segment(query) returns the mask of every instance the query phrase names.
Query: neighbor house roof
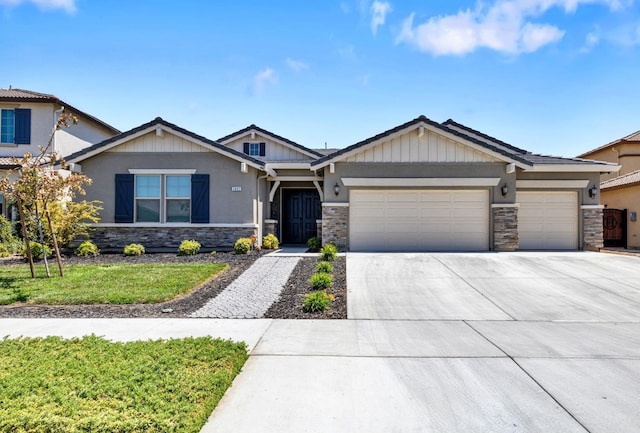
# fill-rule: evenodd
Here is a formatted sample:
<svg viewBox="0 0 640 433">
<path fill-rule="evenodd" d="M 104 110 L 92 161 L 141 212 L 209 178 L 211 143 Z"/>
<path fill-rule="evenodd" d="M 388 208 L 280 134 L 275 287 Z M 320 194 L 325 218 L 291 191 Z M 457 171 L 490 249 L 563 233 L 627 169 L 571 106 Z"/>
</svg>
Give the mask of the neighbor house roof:
<svg viewBox="0 0 640 433">
<path fill-rule="evenodd" d="M 10 88 L 6 89 L 0 88 L 0 102 L 22 102 L 45 103 L 52 103 L 66 108 L 72 112 L 87 118 L 100 125 L 114 134 L 119 134 L 120 131 L 107 123 L 87 113 L 78 109 L 62 100 L 55 95 L 36 92 L 28 90 Z"/>
<path fill-rule="evenodd" d="M 587 156 L 614 146 L 619 144 L 626 143 L 631 143 L 633 142 L 640 143 L 640 130 L 630 134 L 626 136 L 613 141 L 597 148 L 584 153 L 578 156 L 579 158 Z"/>
<path fill-rule="evenodd" d="M 621 187 L 630 186 L 636 184 L 640 184 L 640 170 L 637 170 L 618 177 L 601 182 L 600 187 L 601 190 L 610 189 Z"/>
<path fill-rule="evenodd" d="M 216 150 L 220 153 L 226 154 L 236 159 L 248 162 L 254 167 L 263 168 L 264 162 L 211 140 L 166 121 L 159 117 L 154 118 L 156 119 L 115 136 L 70 155 L 65 158 L 67 162 L 79 162 L 113 147 L 127 138 L 151 129 L 156 126 L 161 125 L 171 130 L 189 137 L 199 142 L 206 147 L 210 147 L 212 150 Z"/>
<path fill-rule="evenodd" d="M 252 131 L 258 132 L 263 135 L 269 136 L 279 141 L 289 145 L 313 157 L 322 157 L 324 154 L 312 149 L 306 147 L 298 143 L 259 127 L 254 124 L 252 124 L 238 131 L 234 132 L 216 140 L 218 143 L 224 143 L 247 134 Z"/>
<path fill-rule="evenodd" d="M 584 169 L 589 168 L 595 170 L 612 171 L 608 168 L 618 166 L 612 163 L 534 154 L 504 142 L 454 121 L 450 119 L 442 123 L 435 122 L 422 115 L 413 120 L 328 155 L 312 163 L 312 167 L 319 166 L 325 166 L 331 162 L 339 160 L 358 149 L 386 138 L 403 130 L 418 126 L 422 124 L 472 143 L 495 154 L 501 155 L 507 161 L 517 162 L 522 168 L 534 170 L 542 166 L 553 165 L 557 167 L 564 166 L 571 166 L 574 170 L 580 167 Z"/>
</svg>

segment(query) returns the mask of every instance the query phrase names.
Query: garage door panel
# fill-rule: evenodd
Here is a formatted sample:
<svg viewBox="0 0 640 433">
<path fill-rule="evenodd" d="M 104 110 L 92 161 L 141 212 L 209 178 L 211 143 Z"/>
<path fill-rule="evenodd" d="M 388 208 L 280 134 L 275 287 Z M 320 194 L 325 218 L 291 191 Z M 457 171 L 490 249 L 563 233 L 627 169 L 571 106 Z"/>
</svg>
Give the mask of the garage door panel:
<svg viewBox="0 0 640 433">
<path fill-rule="evenodd" d="M 516 200 L 519 204 L 518 217 L 519 244 L 521 249 L 578 249 L 578 205 L 576 192 L 562 191 L 517 191 Z"/>
<path fill-rule="evenodd" d="M 487 250 L 489 242 L 489 195 L 487 190 L 463 191 L 396 191 L 392 190 L 382 191 L 352 190 L 350 194 L 350 205 L 349 240 L 351 251 L 420 251 Z"/>
</svg>

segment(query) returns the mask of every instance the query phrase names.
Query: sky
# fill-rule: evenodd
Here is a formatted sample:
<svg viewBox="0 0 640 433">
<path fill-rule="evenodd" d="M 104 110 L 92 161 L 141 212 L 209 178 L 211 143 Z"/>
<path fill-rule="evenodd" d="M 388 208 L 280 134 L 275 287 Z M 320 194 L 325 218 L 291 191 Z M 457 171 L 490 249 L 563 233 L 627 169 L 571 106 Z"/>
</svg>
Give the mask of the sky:
<svg viewBox="0 0 640 433">
<path fill-rule="evenodd" d="M 324 0 L 320 1 L 96 0 L 0 0 L 0 39 L 4 48 L 0 57 L 0 85 L 51 94 L 125 132 L 159 117 L 213 140 L 254 124 L 310 148 L 343 148 L 423 115 L 439 123 L 451 119 L 531 152 L 572 157 L 629 134 L 640 129 L 640 0 Z"/>
</svg>

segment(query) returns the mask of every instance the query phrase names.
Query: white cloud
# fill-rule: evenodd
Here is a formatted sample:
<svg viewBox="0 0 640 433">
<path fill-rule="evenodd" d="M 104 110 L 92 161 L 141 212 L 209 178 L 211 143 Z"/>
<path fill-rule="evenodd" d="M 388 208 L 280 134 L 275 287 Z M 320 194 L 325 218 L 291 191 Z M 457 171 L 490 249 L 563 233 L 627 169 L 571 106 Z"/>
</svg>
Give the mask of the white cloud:
<svg viewBox="0 0 640 433">
<path fill-rule="evenodd" d="M 284 60 L 286 61 L 285 62 L 290 69 L 295 72 L 298 73 L 309 68 L 309 67 L 308 63 L 304 62 L 304 61 L 288 58 Z"/>
<path fill-rule="evenodd" d="M 585 42 L 583 46 L 580 50 L 580 52 L 585 53 L 587 53 L 591 51 L 593 47 L 594 47 L 600 43 L 600 37 L 599 32 L 595 31 L 587 34 L 585 38 Z"/>
<path fill-rule="evenodd" d="M 489 4 L 479 1 L 474 9 L 461 10 L 454 15 L 431 17 L 426 22 L 414 26 L 415 14 L 411 14 L 404 22 L 396 38 L 396 43 L 406 43 L 415 46 L 421 51 L 437 55 L 464 55 L 481 48 L 486 48 L 506 54 L 513 55 L 533 52 L 545 46 L 560 41 L 566 32 L 551 24 L 530 22 L 532 18 L 540 17 L 551 8 L 561 8 L 567 13 L 574 13 L 581 4 L 594 3 L 602 4 L 612 10 L 618 10 L 632 3 L 632 0 L 496 0 Z"/>
<path fill-rule="evenodd" d="M 262 94 L 267 84 L 273 84 L 277 83 L 277 78 L 276 71 L 269 67 L 261 71 L 256 74 L 253 79 L 253 90 L 255 95 L 259 95 Z"/>
<path fill-rule="evenodd" d="M 77 9 L 76 4 L 76 0 L 0 0 L 0 5 L 17 6 L 26 3 L 32 3 L 38 6 L 41 10 L 62 9 L 69 13 L 75 13 Z"/>
<path fill-rule="evenodd" d="M 385 1 L 381 1 L 375 0 L 370 8 L 371 16 L 371 32 L 376 35 L 378 27 L 379 27 L 385 24 L 386 16 L 392 9 L 391 4 Z"/>
</svg>

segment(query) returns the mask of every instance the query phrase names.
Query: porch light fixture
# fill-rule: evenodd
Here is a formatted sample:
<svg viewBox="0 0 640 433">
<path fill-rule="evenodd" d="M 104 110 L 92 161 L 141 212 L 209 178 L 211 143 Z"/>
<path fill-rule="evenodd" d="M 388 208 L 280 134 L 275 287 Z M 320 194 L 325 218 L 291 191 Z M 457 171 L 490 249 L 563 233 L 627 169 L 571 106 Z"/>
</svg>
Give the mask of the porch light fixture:
<svg viewBox="0 0 640 433">
<path fill-rule="evenodd" d="M 336 182 L 336 184 L 334 186 L 334 192 L 336 196 L 338 196 L 340 192 L 340 186 L 338 182 Z"/>
<path fill-rule="evenodd" d="M 508 193 L 508 186 L 506 182 L 505 183 L 501 188 L 501 193 L 503 197 L 506 197 Z"/>
<path fill-rule="evenodd" d="M 593 186 L 593 187 L 588 190 L 589 196 L 592 199 L 596 197 L 598 191 L 596 185 Z"/>
</svg>

